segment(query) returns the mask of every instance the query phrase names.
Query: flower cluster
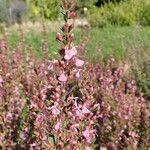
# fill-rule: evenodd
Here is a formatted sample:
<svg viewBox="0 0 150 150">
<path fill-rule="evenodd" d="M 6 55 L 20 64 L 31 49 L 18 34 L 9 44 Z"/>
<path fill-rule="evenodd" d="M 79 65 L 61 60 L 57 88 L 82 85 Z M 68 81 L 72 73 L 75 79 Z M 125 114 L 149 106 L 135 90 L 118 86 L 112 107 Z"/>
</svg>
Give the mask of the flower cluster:
<svg viewBox="0 0 150 150">
<path fill-rule="evenodd" d="M 75 150 L 79 149 L 83 150 L 106 149 L 131 149 L 136 150 L 145 148 L 149 148 L 150 122 L 150 103 L 144 99 L 142 95 L 137 95 L 136 90 L 136 84 L 134 80 L 128 81 L 124 79 L 125 66 L 115 66 L 113 57 L 108 60 L 107 66 L 104 70 L 100 64 L 94 65 L 82 60 L 81 56 L 78 51 L 81 50 L 86 45 L 74 46 L 73 41 L 74 36 L 72 32 L 74 26 L 71 20 L 76 16 L 73 10 L 74 2 L 69 0 L 63 0 L 65 24 L 61 29 L 61 32 L 56 34 L 56 40 L 61 43 L 62 46 L 59 51 L 61 58 L 50 60 L 47 57 L 41 60 L 37 60 L 29 46 L 27 54 L 23 51 L 26 46 L 22 35 L 19 45 L 14 49 L 12 53 L 9 50 L 6 34 L 0 42 L 0 122 L 0 149 L 5 150 L 9 149 L 30 150 L 40 150 L 44 149 L 48 150 L 52 150 L 56 149 L 61 150 Z"/>
</svg>

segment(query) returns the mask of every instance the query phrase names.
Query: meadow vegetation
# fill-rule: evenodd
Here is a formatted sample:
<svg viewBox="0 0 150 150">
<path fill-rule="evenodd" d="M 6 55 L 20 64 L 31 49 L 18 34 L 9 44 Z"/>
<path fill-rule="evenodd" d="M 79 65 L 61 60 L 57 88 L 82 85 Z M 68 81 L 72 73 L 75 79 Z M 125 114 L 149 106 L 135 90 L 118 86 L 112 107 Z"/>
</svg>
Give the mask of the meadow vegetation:
<svg viewBox="0 0 150 150">
<path fill-rule="evenodd" d="M 149 42 L 150 32 L 149 27 L 144 27 L 139 24 L 132 26 L 116 26 L 114 27 L 110 25 L 102 29 L 99 25 L 95 28 L 87 27 L 75 28 L 73 20 L 77 17 L 75 10 L 83 15 L 82 8 L 86 7 L 91 11 L 93 6 L 89 5 L 93 1 L 79 1 L 77 6 L 75 0 L 62 0 L 61 12 L 63 13 L 64 22 L 60 21 L 60 25 L 58 29 L 51 31 L 46 30 L 46 23 L 42 22 L 42 29 L 37 32 L 38 28 L 25 32 L 25 30 L 20 24 L 18 32 L 9 28 L 2 30 L 3 33 L 0 37 L 0 134 L 0 149 L 5 150 L 71 150 L 146 150 L 150 148 L 150 71 L 150 46 Z M 111 6 L 124 5 L 125 1 L 119 1 L 111 3 L 109 2 L 101 7 Z M 99 6 L 98 0 L 94 5 Z M 91 26 L 95 25 L 91 23 Z"/>
</svg>

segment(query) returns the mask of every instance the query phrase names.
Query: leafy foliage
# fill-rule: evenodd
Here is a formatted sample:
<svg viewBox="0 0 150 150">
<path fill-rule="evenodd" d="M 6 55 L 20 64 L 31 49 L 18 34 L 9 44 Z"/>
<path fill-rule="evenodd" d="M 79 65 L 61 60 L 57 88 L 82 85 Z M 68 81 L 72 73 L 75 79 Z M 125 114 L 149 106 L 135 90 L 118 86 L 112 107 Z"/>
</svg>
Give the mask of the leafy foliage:
<svg viewBox="0 0 150 150">
<path fill-rule="evenodd" d="M 148 0 L 144 1 L 140 0 L 126 0 L 124 1 L 119 2 L 121 3 L 116 3 L 110 2 L 106 4 L 99 8 L 96 8 L 96 7 L 90 10 L 88 17 L 90 22 L 92 26 L 103 27 L 103 26 L 116 25 L 125 25 L 123 26 L 130 25 L 138 24 L 145 25 L 149 25 L 149 10 L 150 1 Z"/>
<path fill-rule="evenodd" d="M 145 6 L 141 6 L 142 8 L 139 14 L 139 20 L 141 25 L 148 26 L 150 25 L 150 3 L 146 4 L 148 5 L 145 4 Z"/>
<path fill-rule="evenodd" d="M 58 16 L 58 10 L 59 12 L 58 5 L 58 0 L 44 0 L 46 1 L 41 0 L 37 0 L 31 1 L 33 0 L 27 0 L 28 5 L 29 9 L 29 16 L 33 19 L 35 19 L 37 17 L 42 16 L 46 18 L 46 19 L 53 20 L 57 18 Z"/>
</svg>

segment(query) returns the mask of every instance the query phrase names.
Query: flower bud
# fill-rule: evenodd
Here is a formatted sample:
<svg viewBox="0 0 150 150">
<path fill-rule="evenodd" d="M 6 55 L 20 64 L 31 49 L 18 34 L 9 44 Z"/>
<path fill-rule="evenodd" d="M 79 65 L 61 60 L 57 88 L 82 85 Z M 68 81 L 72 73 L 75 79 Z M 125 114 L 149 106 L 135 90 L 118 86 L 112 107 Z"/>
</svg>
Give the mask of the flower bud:
<svg viewBox="0 0 150 150">
<path fill-rule="evenodd" d="M 71 24 L 69 27 L 69 32 L 74 28 L 74 24 Z"/>
<path fill-rule="evenodd" d="M 56 35 L 56 40 L 60 42 L 64 41 L 63 40 L 63 36 L 58 32 Z"/>
<path fill-rule="evenodd" d="M 68 32 L 69 30 L 69 24 L 67 23 L 66 22 L 64 26 L 63 26 L 61 30 L 64 32 Z"/>
<path fill-rule="evenodd" d="M 68 19 L 72 19 L 76 17 L 76 16 L 75 12 L 71 11 L 67 11 L 66 14 L 66 15 Z"/>
<path fill-rule="evenodd" d="M 66 55 L 65 54 L 65 48 L 61 48 L 63 49 L 60 49 L 59 54 L 62 56 Z"/>
</svg>

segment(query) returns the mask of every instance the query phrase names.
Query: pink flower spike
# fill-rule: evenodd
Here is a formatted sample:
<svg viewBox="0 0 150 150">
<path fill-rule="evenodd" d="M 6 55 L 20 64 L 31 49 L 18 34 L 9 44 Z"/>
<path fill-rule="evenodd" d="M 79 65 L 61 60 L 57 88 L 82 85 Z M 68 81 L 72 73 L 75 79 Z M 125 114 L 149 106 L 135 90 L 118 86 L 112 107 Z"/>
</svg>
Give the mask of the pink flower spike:
<svg viewBox="0 0 150 150">
<path fill-rule="evenodd" d="M 79 59 L 78 60 L 77 58 L 75 63 L 77 67 L 80 67 L 84 65 L 84 61 Z"/>
<path fill-rule="evenodd" d="M 77 51 L 75 47 L 74 47 L 70 49 L 66 49 L 64 58 L 65 60 L 69 60 L 78 53 L 77 52 Z"/>
<path fill-rule="evenodd" d="M 54 128 L 57 132 L 61 127 L 61 122 L 57 122 L 55 126 L 54 127 Z"/>
<path fill-rule="evenodd" d="M 66 82 L 67 80 L 67 78 L 63 72 L 58 78 L 58 80 L 62 82 Z"/>
</svg>

